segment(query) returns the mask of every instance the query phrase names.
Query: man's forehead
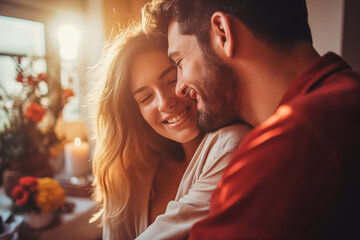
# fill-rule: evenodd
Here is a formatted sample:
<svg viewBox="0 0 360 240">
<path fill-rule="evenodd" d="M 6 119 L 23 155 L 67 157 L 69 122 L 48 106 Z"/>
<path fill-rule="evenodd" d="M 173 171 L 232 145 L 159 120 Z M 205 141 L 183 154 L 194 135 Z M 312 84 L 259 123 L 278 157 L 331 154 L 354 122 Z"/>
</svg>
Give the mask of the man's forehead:
<svg viewBox="0 0 360 240">
<path fill-rule="evenodd" d="M 169 38 L 174 35 L 180 35 L 180 31 L 178 22 L 174 21 L 176 20 L 171 20 L 173 21 L 170 21 L 168 28 L 168 36 Z"/>
<path fill-rule="evenodd" d="M 174 55 L 179 54 L 184 51 L 189 47 L 189 44 L 195 36 L 191 35 L 183 34 L 180 32 L 179 23 L 175 21 L 171 21 L 168 28 L 168 53 L 169 57 L 176 56 Z"/>
<path fill-rule="evenodd" d="M 169 23 L 168 32 L 168 53 L 169 57 L 170 57 L 175 54 L 178 50 L 178 48 L 177 44 L 180 42 L 175 40 L 178 39 L 180 35 L 179 26 L 177 22 L 176 21 L 172 21 Z"/>
</svg>

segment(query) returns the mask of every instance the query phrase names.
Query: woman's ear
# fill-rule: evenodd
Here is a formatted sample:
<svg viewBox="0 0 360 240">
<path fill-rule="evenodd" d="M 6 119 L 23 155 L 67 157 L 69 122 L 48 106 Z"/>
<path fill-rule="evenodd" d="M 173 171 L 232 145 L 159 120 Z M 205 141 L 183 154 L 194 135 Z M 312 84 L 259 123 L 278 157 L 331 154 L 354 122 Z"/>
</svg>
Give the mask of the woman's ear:
<svg viewBox="0 0 360 240">
<path fill-rule="evenodd" d="M 224 54 L 229 57 L 232 57 L 234 53 L 234 34 L 232 33 L 230 23 L 231 25 L 231 18 L 226 14 L 222 12 L 218 11 L 212 15 L 211 20 L 211 33 L 212 31 L 211 38 L 211 42 L 215 44 L 215 47 L 219 49 L 217 50 L 223 51 Z"/>
</svg>

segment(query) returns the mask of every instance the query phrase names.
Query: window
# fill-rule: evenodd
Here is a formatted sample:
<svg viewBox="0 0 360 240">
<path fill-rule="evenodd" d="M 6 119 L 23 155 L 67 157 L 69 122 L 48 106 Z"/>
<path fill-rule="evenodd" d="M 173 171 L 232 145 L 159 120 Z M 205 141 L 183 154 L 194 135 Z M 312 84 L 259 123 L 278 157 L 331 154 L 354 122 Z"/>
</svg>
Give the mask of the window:
<svg viewBox="0 0 360 240">
<path fill-rule="evenodd" d="M 16 77 L 16 63 L 21 56 L 21 66 L 25 67 L 31 63 L 34 71 L 34 75 L 47 72 L 45 36 L 45 25 L 40 22 L 26 20 L 10 17 L 0 16 L 0 32 L 2 33 L 0 39 L 0 83 L 5 89 L 0 91 L 6 91 L 8 94 L 15 93 L 21 90 L 22 84 L 15 81 Z M 63 110 L 63 117 L 65 121 L 78 121 L 80 118 L 81 94 L 79 80 L 79 75 L 77 67 L 77 49 L 79 37 L 74 29 L 66 29 L 58 37 L 60 41 L 60 50 L 59 54 L 61 58 L 60 69 L 60 78 L 63 88 L 70 88 L 75 92 L 75 96 L 70 101 Z M 53 59 L 47 59 L 51 64 Z"/>
<path fill-rule="evenodd" d="M 10 93 L 18 91 L 21 87 L 21 83 L 14 81 L 16 77 L 16 65 L 17 57 L 22 56 L 21 66 L 27 66 L 30 62 L 30 55 L 36 59 L 33 63 L 33 67 L 35 74 L 39 73 L 46 72 L 45 49 L 45 35 L 44 24 L 37 22 L 2 16 L 0 16 L 0 30 L 1 34 L 0 43 L 0 82 L 7 92 Z"/>
</svg>

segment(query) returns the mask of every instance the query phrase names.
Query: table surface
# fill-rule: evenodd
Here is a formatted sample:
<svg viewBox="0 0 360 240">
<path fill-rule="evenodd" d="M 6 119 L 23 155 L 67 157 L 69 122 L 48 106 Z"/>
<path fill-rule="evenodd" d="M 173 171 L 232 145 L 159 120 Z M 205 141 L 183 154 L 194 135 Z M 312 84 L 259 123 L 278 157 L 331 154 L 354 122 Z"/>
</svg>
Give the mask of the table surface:
<svg viewBox="0 0 360 240">
<path fill-rule="evenodd" d="M 101 239 L 102 230 L 99 226 L 99 220 L 93 223 L 89 223 L 89 220 L 95 212 L 96 204 L 90 199 L 81 197 L 67 196 L 66 201 L 71 202 L 75 204 L 74 210 L 70 213 L 61 214 L 60 218 L 53 224 L 47 228 L 40 230 L 32 230 L 23 223 L 20 227 L 19 232 L 20 236 L 25 234 L 27 239 L 54 240 L 60 239 L 77 240 L 94 240 Z M 6 196 L 2 187 L 0 187 L 0 214 L 4 215 L 9 213 L 12 204 L 11 199 Z"/>
</svg>

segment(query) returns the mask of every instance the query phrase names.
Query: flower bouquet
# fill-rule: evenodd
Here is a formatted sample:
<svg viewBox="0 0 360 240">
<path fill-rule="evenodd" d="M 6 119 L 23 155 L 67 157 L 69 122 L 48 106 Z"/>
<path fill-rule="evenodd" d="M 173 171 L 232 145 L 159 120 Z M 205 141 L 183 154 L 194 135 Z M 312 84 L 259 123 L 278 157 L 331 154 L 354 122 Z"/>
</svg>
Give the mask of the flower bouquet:
<svg viewBox="0 0 360 240">
<path fill-rule="evenodd" d="M 22 64 L 22 57 L 17 57 L 16 62 L 17 78 L 14 80 L 21 85 L 16 85 L 19 90 L 9 94 L 6 89 L 0 85 L 0 114 L 2 118 L 0 122 L 0 156 L 4 158 L 19 159 L 24 157 L 42 154 L 48 154 L 51 147 L 60 141 L 55 134 L 55 123 L 62 109 L 67 102 L 69 97 L 74 95 L 71 89 L 62 89 L 60 80 L 52 81 L 46 74 L 42 73 L 36 74 L 33 68 L 33 63 L 37 60 L 33 60 L 27 65 Z"/>
<path fill-rule="evenodd" d="M 49 70 L 49 76 L 44 73 L 37 73 L 34 66 L 39 59 L 26 59 L 27 61 L 21 57 L 12 57 L 16 63 L 16 69 L 17 73 L 12 85 L 14 86 L 11 91 L 0 84 L 0 165 L 2 166 L 0 170 L 0 184 L 3 178 L 6 195 L 11 195 L 11 190 L 16 183 L 19 176 L 29 175 L 39 177 L 49 177 L 53 175 L 53 170 L 49 162 L 50 157 L 56 157 L 62 150 L 61 140 L 56 136 L 55 129 L 56 122 L 64 106 L 74 94 L 71 89 L 62 89 L 60 81 L 59 74 L 52 74 Z M 4 178 L 1 177 L 2 170 L 3 172 Z"/>
<path fill-rule="evenodd" d="M 13 207 L 11 211 L 15 214 L 24 214 L 25 220 L 31 228 L 42 228 L 49 224 L 53 219 L 55 213 L 65 206 L 65 201 L 66 197 L 64 189 L 58 184 L 58 182 L 51 178 L 37 178 L 29 176 L 24 176 L 19 179 L 18 185 L 15 186 L 12 192 Z"/>
</svg>

